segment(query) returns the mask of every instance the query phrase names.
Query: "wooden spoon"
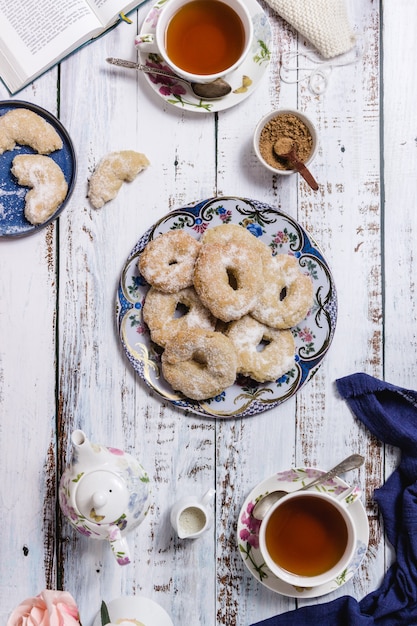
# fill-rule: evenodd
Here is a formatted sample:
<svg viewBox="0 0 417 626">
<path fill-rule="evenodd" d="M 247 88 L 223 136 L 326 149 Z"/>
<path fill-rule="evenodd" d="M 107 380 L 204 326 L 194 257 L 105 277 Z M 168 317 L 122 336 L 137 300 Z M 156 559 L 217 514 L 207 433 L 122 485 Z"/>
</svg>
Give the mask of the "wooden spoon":
<svg viewBox="0 0 417 626">
<path fill-rule="evenodd" d="M 288 137 L 279 137 L 275 143 L 273 148 L 274 152 L 279 159 L 287 161 L 291 168 L 299 172 L 313 190 L 318 190 L 319 186 L 309 170 L 302 161 L 298 158 L 296 145 L 292 139 Z"/>
</svg>

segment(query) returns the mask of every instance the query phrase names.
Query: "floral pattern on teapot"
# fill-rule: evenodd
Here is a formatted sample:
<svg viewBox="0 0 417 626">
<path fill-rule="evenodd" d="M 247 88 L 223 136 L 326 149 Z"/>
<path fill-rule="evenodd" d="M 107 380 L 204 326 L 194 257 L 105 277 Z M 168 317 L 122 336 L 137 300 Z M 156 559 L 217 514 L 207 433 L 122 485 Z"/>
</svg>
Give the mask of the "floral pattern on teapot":
<svg viewBox="0 0 417 626">
<path fill-rule="evenodd" d="M 149 476 L 142 466 L 135 458 L 119 449 L 90 443 L 82 431 L 75 431 L 72 436 L 74 447 L 71 465 L 66 469 L 61 478 L 59 490 L 59 501 L 62 512 L 77 531 L 88 537 L 108 540 L 118 564 L 124 565 L 130 562 L 129 550 L 123 534 L 140 524 L 148 513 L 150 492 L 149 485 Z"/>
</svg>

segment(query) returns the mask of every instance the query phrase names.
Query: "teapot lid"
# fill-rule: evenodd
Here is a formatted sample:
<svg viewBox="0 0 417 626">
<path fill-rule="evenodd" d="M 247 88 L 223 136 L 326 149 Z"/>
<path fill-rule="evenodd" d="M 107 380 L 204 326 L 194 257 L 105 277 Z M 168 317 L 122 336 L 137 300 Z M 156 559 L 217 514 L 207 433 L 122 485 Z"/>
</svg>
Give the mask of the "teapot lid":
<svg viewBox="0 0 417 626">
<path fill-rule="evenodd" d="M 77 487 L 75 495 L 75 503 L 78 510 L 84 517 L 92 522 L 100 524 L 107 524 L 115 522 L 126 512 L 129 499 L 129 493 L 124 480 L 119 476 L 113 472 L 106 470 L 97 470 L 84 475 L 80 480 Z"/>
</svg>

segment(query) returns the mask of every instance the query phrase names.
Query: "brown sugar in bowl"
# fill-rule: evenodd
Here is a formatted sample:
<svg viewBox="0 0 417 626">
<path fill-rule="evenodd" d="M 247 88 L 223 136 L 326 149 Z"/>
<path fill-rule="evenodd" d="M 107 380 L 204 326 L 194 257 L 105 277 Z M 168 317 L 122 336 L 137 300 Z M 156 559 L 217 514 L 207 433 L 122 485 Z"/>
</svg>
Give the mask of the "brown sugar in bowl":
<svg viewBox="0 0 417 626">
<path fill-rule="evenodd" d="M 254 150 L 260 162 L 273 173 L 283 175 L 293 174 L 296 170 L 289 167 L 285 160 L 279 159 L 274 150 L 275 143 L 283 138 L 291 138 L 296 145 L 299 159 L 307 165 L 314 159 L 318 146 L 317 131 L 311 120 L 304 114 L 298 111 L 289 109 L 283 109 L 273 111 L 264 116 L 257 125 L 253 137 Z"/>
</svg>

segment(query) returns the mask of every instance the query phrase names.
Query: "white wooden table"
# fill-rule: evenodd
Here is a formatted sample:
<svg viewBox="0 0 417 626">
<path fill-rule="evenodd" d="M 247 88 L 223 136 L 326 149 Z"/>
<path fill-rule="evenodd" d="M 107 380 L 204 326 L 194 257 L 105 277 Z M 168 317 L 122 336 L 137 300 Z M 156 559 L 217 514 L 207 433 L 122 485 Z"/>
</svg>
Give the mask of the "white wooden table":
<svg viewBox="0 0 417 626">
<path fill-rule="evenodd" d="M 417 84 L 415 77 L 417 6 L 414 0 L 349 0 L 349 14 L 356 31 L 363 34 L 367 44 L 364 57 L 355 64 L 333 70 L 326 93 L 314 96 L 305 81 L 293 86 L 279 81 L 280 54 L 304 48 L 302 38 L 265 5 L 273 31 L 272 61 L 256 92 L 238 106 L 215 114 L 194 114 L 166 104 L 150 89 L 143 76 L 109 69 L 104 60 L 108 55 L 136 59 L 132 41 L 150 7 L 148 2 L 139 9 L 132 25 L 124 24 L 72 56 L 14 97 L 42 106 L 60 118 L 74 141 L 78 159 L 77 185 L 70 202 L 58 221 L 35 235 L 17 240 L 0 240 L 0 555 L 0 620 L 3 625 L 14 606 L 45 588 L 62 588 L 71 592 L 79 605 L 83 626 L 90 626 L 103 600 L 136 593 L 156 600 L 171 614 L 174 624 L 243 626 L 306 603 L 323 602 L 345 594 L 360 598 L 378 586 L 391 558 L 372 496 L 397 464 L 396 451 L 382 446 L 356 421 L 336 392 L 334 380 L 360 370 L 405 387 L 415 388 L 417 377 L 417 325 L 415 243 L 417 236 L 416 186 Z M 115 293 L 123 263 L 141 234 L 168 210 L 215 195 L 236 195 L 260 200 L 285 211 L 305 227 L 320 244 L 332 270 L 338 293 L 338 322 L 333 343 L 317 374 L 295 397 L 274 409 L 247 419 L 205 419 L 173 408 L 159 399 L 138 379 L 122 351 L 115 327 Z M 288 467 L 307 465 L 328 468 L 353 451 L 365 455 L 367 464 L 357 473 L 370 523 L 370 547 L 354 579 L 329 596 L 302 602 L 271 592 L 251 576 L 238 553 L 235 535 L 240 507 L 249 491 L 264 478 Z M 57 482 L 69 457 L 69 437 L 74 428 L 82 428 L 92 440 L 134 452 L 149 472 L 153 486 L 152 506 L 146 521 L 128 537 L 134 556 L 133 565 L 118 567 L 106 543 L 86 540 L 61 519 L 57 506 Z M 321 148 L 311 168 L 321 188 L 314 194 L 298 176 L 284 178 L 271 175 L 257 163 L 250 141 L 259 117 L 277 107 L 304 110 L 317 124 Z M 86 199 L 87 181 L 101 156 L 118 149 L 134 149 L 146 153 L 152 165 L 103 209 L 95 212 Z M 179 496 L 189 493 L 201 494 L 210 487 L 216 487 L 214 529 L 195 542 L 180 542 L 169 524 L 170 507 Z M 0 98 L 10 98 L 5 88 L 0 87 Z"/>
</svg>

